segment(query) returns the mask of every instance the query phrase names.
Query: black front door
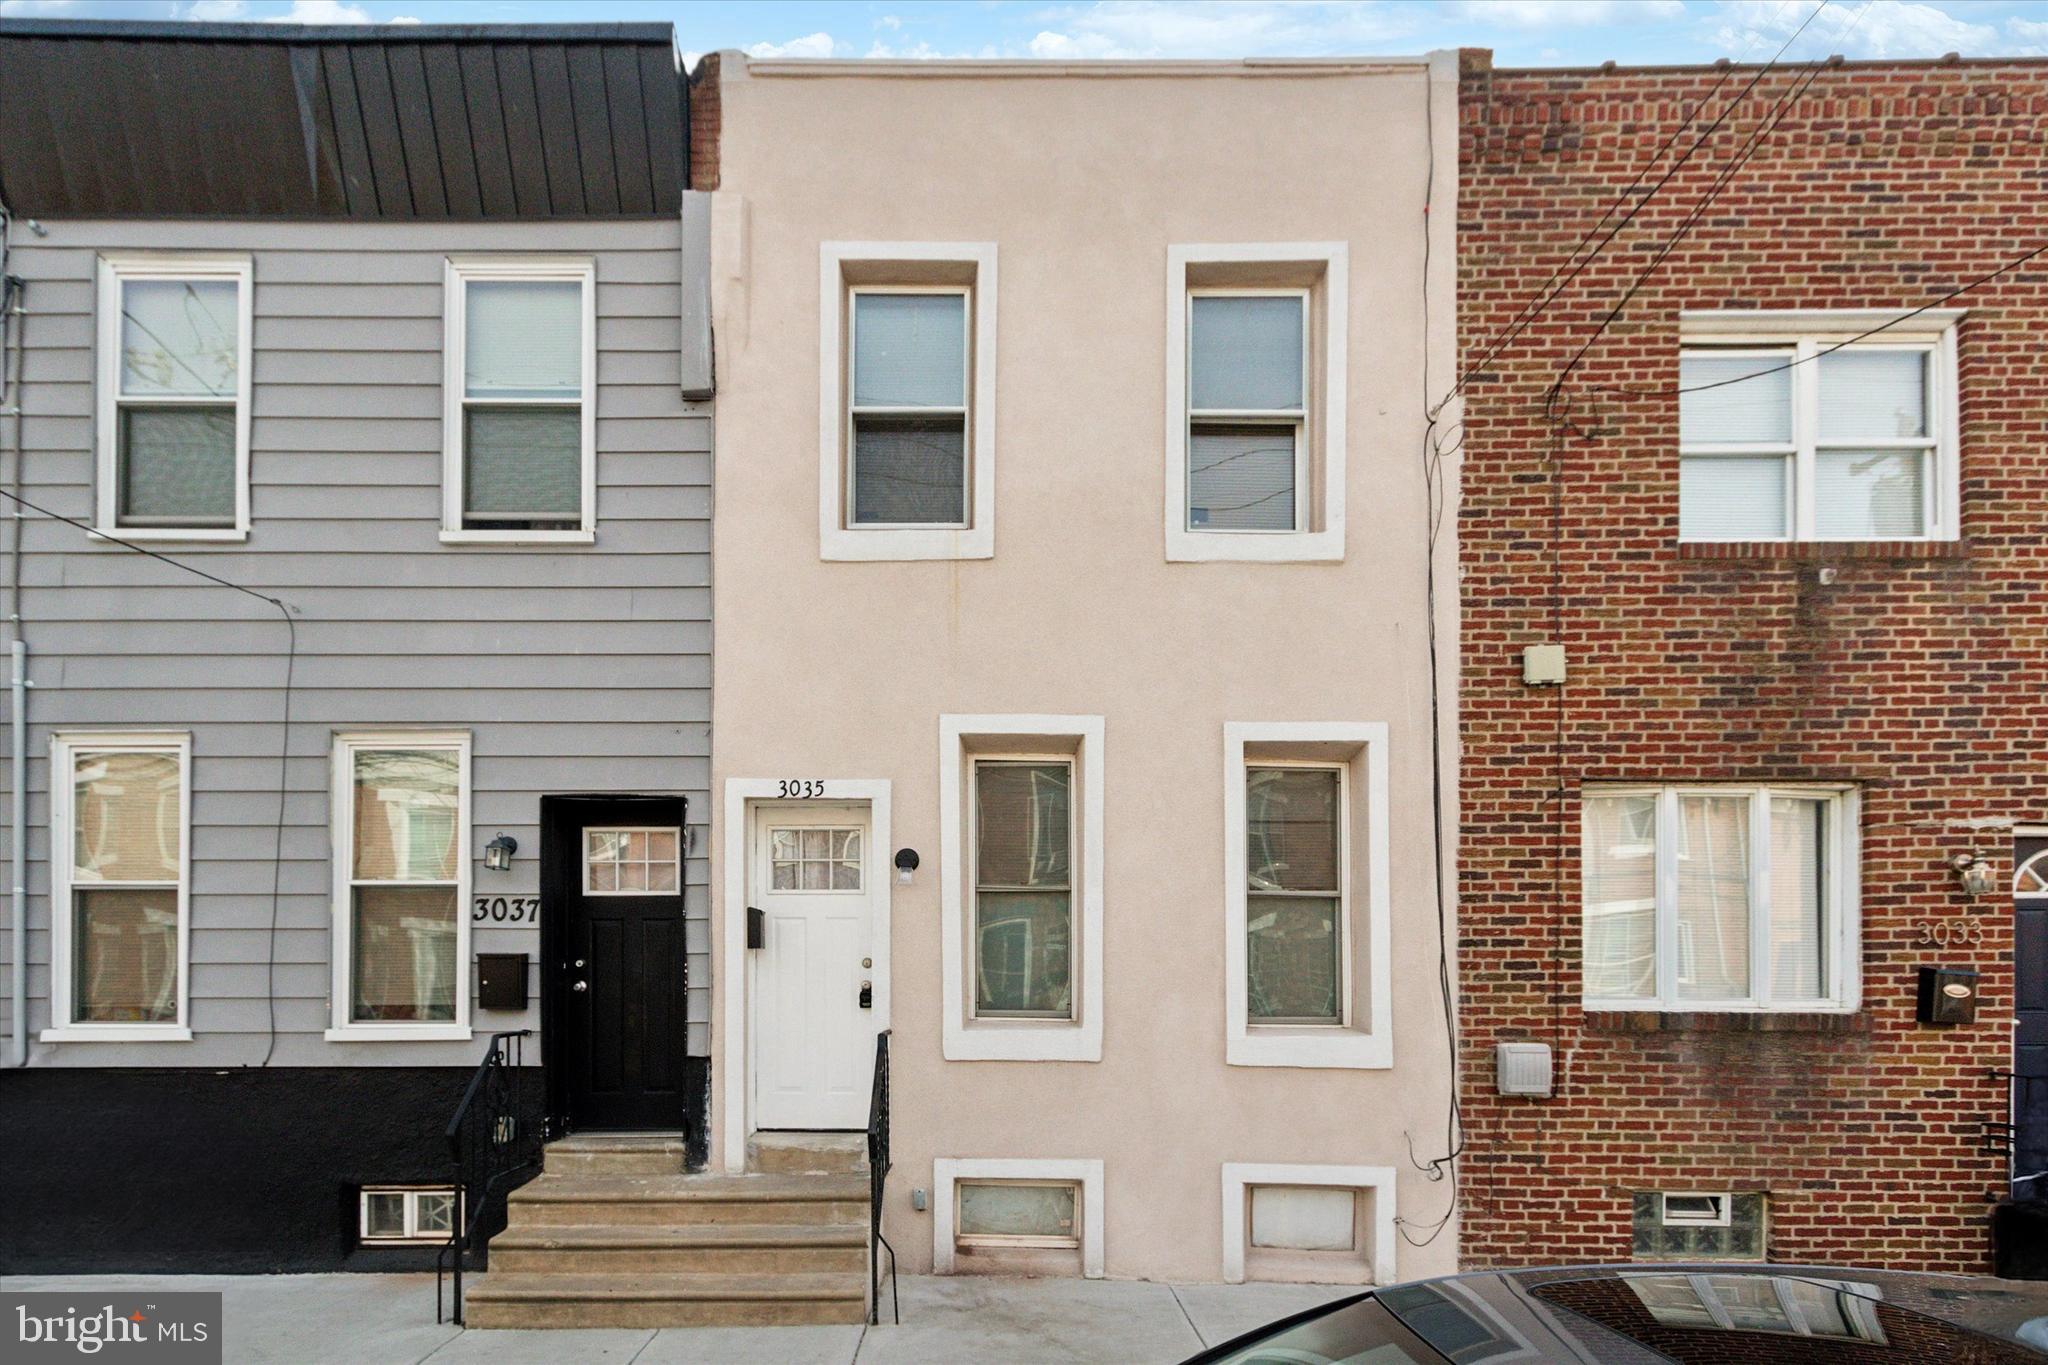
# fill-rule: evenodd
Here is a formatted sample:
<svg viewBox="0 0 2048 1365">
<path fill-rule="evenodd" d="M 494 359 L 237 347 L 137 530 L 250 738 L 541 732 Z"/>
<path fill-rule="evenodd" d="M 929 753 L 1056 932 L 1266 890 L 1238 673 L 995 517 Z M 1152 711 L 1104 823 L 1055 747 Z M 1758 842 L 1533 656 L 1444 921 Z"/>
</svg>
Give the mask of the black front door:
<svg viewBox="0 0 2048 1365">
<path fill-rule="evenodd" d="M 684 801 L 678 797 L 549 797 L 543 799 L 543 959 L 546 1053 L 556 1108 L 569 1130 L 684 1130 L 687 1124 L 686 963 L 683 858 Z"/>
<path fill-rule="evenodd" d="M 2016 1018 L 2013 1101 L 2014 1145 L 2013 1172 L 2015 1197 L 2030 1200 L 2048 1200 L 2048 837 L 2024 834 L 2015 839 L 2015 996 Z"/>
</svg>

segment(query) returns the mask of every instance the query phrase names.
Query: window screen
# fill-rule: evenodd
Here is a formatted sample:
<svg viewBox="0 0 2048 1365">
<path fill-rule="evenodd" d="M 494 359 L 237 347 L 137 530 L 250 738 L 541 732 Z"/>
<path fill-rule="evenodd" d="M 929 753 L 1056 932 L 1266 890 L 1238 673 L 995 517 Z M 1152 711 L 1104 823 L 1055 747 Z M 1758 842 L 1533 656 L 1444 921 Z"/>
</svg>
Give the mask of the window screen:
<svg viewBox="0 0 2048 1365">
<path fill-rule="evenodd" d="M 850 522 L 855 525 L 964 525 L 967 518 L 967 443 L 968 297 L 964 291 L 926 292 L 857 291 L 852 300 L 852 396 L 849 461 Z"/>
</svg>

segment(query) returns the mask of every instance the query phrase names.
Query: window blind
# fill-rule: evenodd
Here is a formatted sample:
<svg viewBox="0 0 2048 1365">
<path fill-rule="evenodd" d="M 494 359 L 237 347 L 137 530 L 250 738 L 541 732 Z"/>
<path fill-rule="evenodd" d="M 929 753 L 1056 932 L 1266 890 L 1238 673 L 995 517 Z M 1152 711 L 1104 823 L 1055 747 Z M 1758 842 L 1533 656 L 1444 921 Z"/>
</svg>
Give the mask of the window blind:
<svg viewBox="0 0 2048 1365">
<path fill-rule="evenodd" d="M 853 520 L 855 524 L 958 524 L 965 521 L 965 423 L 962 417 L 899 417 L 857 416 L 854 422 L 853 457 Z"/>
<path fill-rule="evenodd" d="M 1819 357 L 1819 438 L 1822 443 L 1852 443 L 1867 439 L 1918 438 L 1927 436 L 1927 353 L 1920 351 L 1887 351 L 1846 348 Z"/>
<path fill-rule="evenodd" d="M 124 524 L 234 525 L 236 509 L 236 419 L 235 408 L 185 405 L 164 407 L 122 404 L 118 415 L 119 451 L 118 519 Z"/>
<path fill-rule="evenodd" d="M 467 284 L 464 336 L 466 394 L 474 398 L 578 398 L 582 387 L 582 283 L 572 280 L 471 280 Z"/>
<path fill-rule="evenodd" d="M 464 512 L 466 520 L 576 521 L 582 516 L 582 421 L 579 407 L 470 407 L 465 414 L 467 433 L 464 452 Z"/>
<path fill-rule="evenodd" d="M 1790 445 L 1793 439 L 1791 394 L 1793 370 L 1782 369 L 1794 359 L 1793 351 L 1762 355 L 1729 356 L 1697 351 L 1680 356 L 1680 441 L 1685 446 L 1731 443 L 1764 443 Z M 1721 385 L 1689 392 L 1701 385 Z"/>
<path fill-rule="evenodd" d="M 1296 510 L 1296 428 L 1291 426 L 1198 424 L 1191 429 L 1189 445 L 1189 519 L 1192 529 L 1293 530 Z"/>
<path fill-rule="evenodd" d="M 1702 456 L 1683 457 L 1680 462 L 1680 537 L 1698 540 L 1741 540 L 1783 537 L 1788 530 L 1787 477 L 1791 456 Z"/>
<path fill-rule="evenodd" d="M 906 294 L 862 293 L 854 295 L 854 403 L 856 407 L 956 408 L 965 406 L 966 342 L 966 296 L 959 294 Z"/>
<path fill-rule="evenodd" d="M 1814 459 L 1816 532 L 1825 538 L 1846 539 L 1915 538 L 1925 533 L 1924 473 L 1927 457 L 1922 450 L 1866 450 L 1820 449 Z"/>
<path fill-rule="evenodd" d="M 1192 298 L 1189 369 L 1189 407 L 1196 411 L 1301 411 L 1304 399 L 1304 301 L 1300 295 L 1265 296 L 1199 295 Z"/>
</svg>

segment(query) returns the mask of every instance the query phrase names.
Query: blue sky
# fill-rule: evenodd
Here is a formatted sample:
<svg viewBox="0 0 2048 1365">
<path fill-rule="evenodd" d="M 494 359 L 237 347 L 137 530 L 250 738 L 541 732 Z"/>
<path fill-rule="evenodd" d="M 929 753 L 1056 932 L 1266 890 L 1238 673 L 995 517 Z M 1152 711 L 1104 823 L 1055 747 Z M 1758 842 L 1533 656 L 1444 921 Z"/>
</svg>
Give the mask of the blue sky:
<svg viewBox="0 0 2048 1365">
<path fill-rule="evenodd" d="M 1153 58 L 1412 53 L 1447 46 L 1490 46 L 1503 65 L 1588 65 L 1611 59 L 1625 63 L 1708 62 L 1723 56 L 1760 60 L 1770 55 L 1813 9 L 1816 0 L 1200 0 L 563 0 L 0 0 L 0 16 L 297 20 L 322 23 L 450 22 L 671 21 L 686 52 L 739 47 L 763 56 Z M 1830 0 L 1788 56 L 1805 59 L 1833 52 L 1877 58 L 2048 54 L 2048 0 Z"/>
</svg>

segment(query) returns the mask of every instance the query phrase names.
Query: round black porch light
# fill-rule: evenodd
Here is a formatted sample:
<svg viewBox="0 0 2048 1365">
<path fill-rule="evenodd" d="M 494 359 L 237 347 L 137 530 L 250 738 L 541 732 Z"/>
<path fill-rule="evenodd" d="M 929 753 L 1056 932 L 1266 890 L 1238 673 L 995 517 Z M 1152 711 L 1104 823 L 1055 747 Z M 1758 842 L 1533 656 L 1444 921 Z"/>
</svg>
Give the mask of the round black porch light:
<svg viewBox="0 0 2048 1365">
<path fill-rule="evenodd" d="M 518 846 L 516 839 L 500 831 L 486 846 L 484 852 L 485 867 L 494 871 L 509 871 L 512 857 Z"/>
<path fill-rule="evenodd" d="M 918 853 L 913 849 L 907 847 L 898 850 L 894 856 L 894 865 L 897 871 L 897 880 L 899 884 L 909 885 L 912 879 L 912 874 L 919 865 L 920 861 Z"/>
</svg>

